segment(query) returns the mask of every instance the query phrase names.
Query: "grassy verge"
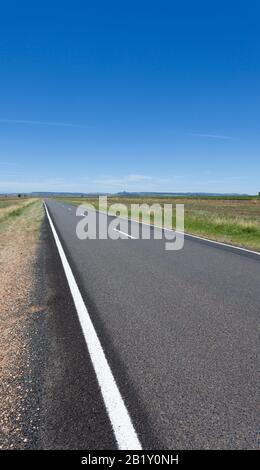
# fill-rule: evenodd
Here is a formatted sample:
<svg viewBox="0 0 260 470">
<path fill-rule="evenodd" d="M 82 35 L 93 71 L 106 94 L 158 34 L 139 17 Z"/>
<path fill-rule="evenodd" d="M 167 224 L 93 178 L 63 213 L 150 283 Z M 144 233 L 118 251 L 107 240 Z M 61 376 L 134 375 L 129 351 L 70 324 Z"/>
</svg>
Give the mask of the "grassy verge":
<svg viewBox="0 0 260 470">
<path fill-rule="evenodd" d="M 39 229 L 43 214 L 42 202 L 38 199 L 26 199 L 22 200 L 14 198 L 14 199 L 7 201 L 0 201 L 0 234 L 10 230 L 15 229 L 16 234 L 22 231 L 29 232 L 36 237 L 38 235 Z"/>
<path fill-rule="evenodd" d="M 180 197 L 172 198 L 154 197 L 150 198 L 138 197 L 121 197 L 108 197 L 108 206 L 119 202 L 127 205 L 129 217 L 130 213 L 131 204 L 152 204 L 156 203 L 163 204 L 184 204 L 185 210 L 185 231 L 189 233 L 251 249 L 260 252 L 260 197 L 201 197 Z M 91 204 L 98 208 L 98 198 L 85 198 L 58 198 L 66 202 L 77 205 L 82 204 Z M 154 219 L 153 215 L 145 214 L 144 221 L 153 223 Z M 173 216 L 173 228 L 175 225 L 175 220 Z"/>
</svg>

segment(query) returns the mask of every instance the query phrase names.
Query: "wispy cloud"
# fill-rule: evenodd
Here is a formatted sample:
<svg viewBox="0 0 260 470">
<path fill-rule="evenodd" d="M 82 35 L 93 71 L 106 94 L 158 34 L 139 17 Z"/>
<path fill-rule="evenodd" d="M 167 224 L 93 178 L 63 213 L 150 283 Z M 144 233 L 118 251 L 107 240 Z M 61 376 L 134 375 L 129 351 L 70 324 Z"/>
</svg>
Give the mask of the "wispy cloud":
<svg viewBox="0 0 260 470">
<path fill-rule="evenodd" d="M 15 124 L 30 125 L 34 125 L 53 126 L 63 127 L 80 128 L 89 128 L 89 126 L 78 124 L 69 123 L 63 122 L 41 121 L 33 120 L 21 120 L 13 119 L 15 120 L 4 119 L 0 119 L 0 123 L 7 124 Z"/>
<path fill-rule="evenodd" d="M 245 185 L 246 177 L 235 175 L 220 177 L 217 174 L 215 178 L 204 178 L 200 180 L 193 175 L 176 175 L 169 177 L 160 177 L 149 175 L 144 175 L 132 174 L 120 176 L 104 175 L 97 177 L 83 176 L 72 178 L 47 178 L 27 180 L 20 175 L 2 175 L 0 171 L 0 193 L 26 192 L 35 191 L 80 192 L 85 193 L 89 192 L 114 193 L 125 190 L 131 192 L 149 191 L 168 192 L 240 192 L 252 194 L 252 189 L 248 189 Z"/>
<path fill-rule="evenodd" d="M 154 176 L 149 175 L 137 174 L 131 174 L 120 177 L 116 176 L 116 177 L 111 176 L 98 178 L 93 180 L 93 184 L 102 185 L 108 186 L 106 185 L 121 187 L 127 187 L 127 186 L 131 187 L 135 184 L 139 184 L 152 186 L 164 183 L 168 183 L 172 180 L 169 178 L 162 178 Z"/>
<path fill-rule="evenodd" d="M 19 180 L 15 179 L 9 180 L 0 180 L 0 192 L 19 192 L 42 191 L 70 191 L 75 192 L 77 191 L 81 192 L 86 190 L 83 185 L 76 181 L 68 181 L 58 178 L 52 178 L 54 179 L 32 180 Z"/>
<path fill-rule="evenodd" d="M 153 180 L 154 177 L 149 175 L 137 174 L 130 174 L 125 177 L 125 179 L 129 182 L 149 181 Z"/>
<path fill-rule="evenodd" d="M 228 140 L 226 139 L 231 139 L 231 136 L 222 135 L 212 134 L 193 133 L 192 132 L 191 136 L 196 137 L 208 138 L 217 139 L 223 139 Z"/>
<path fill-rule="evenodd" d="M 247 177 L 245 176 L 231 176 L 226 178 L 229 178 L 227 179 L 238 180 L 244 179 Z"/>
<path fill-rule="evenodd" d="M 145 175 L 129 174 L 130 175 L 94 178 L 86 177 L 82 177 L 78 179 L 70 180 L 59 178 L 35 180 L 16 179 L 14 175 L 9 175 L 9 179 L 6 174 L 5 179 L 0 177 L 0 193 L 5 192 L 19 192 L 42 191 L 52 191 L 87 192 L 116 192 L 124 190 L 129 191 L 156 191 L 173 190 L 175 184 L 174 182 L 174 178 L 162 178 L 154 176 Z"/>
</svg>

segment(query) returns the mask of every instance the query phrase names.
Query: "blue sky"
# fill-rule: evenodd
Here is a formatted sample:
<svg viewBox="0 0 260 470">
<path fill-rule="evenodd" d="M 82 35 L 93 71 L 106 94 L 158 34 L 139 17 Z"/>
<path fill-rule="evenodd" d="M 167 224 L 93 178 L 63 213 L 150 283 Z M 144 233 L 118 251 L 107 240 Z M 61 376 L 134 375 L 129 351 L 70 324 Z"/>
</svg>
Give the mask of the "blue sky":
<svg viewBox="0 0 260 470">
<path fill-rule="evenodd" d="M 10 1 L 1 3 L 0 28 L 0 192 L 53 191 L 105 192 L 130 191 L 186 191 L 255 193 L 260 191 L 260 56 L 259 14 L 259 1 L 164 1 L 85 1 Z"/>
</svg>

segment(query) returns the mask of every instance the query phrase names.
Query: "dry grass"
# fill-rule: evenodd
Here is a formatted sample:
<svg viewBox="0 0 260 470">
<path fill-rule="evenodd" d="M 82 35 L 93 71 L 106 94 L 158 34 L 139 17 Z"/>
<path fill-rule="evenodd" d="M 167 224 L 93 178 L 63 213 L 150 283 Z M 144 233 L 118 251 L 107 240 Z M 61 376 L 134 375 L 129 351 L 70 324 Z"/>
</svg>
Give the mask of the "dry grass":
<svg viewBox="0 0 260 470">
<path fill-rule="evenodd" d="M 36 201 L 33 198 L 25 199 L 16 198 L 11 200 L 5 201 L 1 201 L 0 199 L 0 223 L 4 220 L 10 217 L 14 217 L 20 215 L 24 208 Z"/>
</svg>

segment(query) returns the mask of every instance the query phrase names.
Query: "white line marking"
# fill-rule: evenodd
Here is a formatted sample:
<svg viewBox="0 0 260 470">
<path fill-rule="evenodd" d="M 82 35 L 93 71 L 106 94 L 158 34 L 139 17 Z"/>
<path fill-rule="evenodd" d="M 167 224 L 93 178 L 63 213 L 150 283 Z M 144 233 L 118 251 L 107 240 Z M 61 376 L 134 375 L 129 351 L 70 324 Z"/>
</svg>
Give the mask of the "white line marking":
<svg viewBox="0 0 260 470">
<path fill-rule="evenodd" d="M 119 449 L 124 450 L 142 450 L 142 448 L 128 412 L 116 383 L 100 342 L 80 292 L 73 274 L 64 251 L 54 226 L 45 202 L 44 205 L 61 260 L 77 312 L 83 333 L 88 349 L 101 391 L 102 396 L 110 419 Z"/>
<path fill-rule="evenodd" d="M 236 246 L 222 242 L 217 241 L 196 235 L 186 232 L 183 233 L 188 237 L 202 240 L 213 244 L 220 245 L 234 249 L 239 251 L 243 251 L 246 252 L 260 256 L 260 252 L 258 252 L 248 249 L 242 247 Z M 128 218 L 124 217 L 118 217 L 111 213 L 100 210 L 96 211 L 99 212 L 108 216 L 116 217 L 119 219 L 125 220 L 132 221 L 140 225 L 147 225 L 147 226 L 156 228 L 161 229 L 164 231 L 168 231 L 178 233 L 182 233 L 175 230 L 144 222 L 143 221 L 141 222 L 135 219 Z M 90 208 L 88 208 L 89 211 L 93 210 Z"/>
<path fill-rule="evenodd" d="M 258 252 L 248 249 L 242 247 L 236 246 L 222 242 L 217 241 L 213 240 L 186 232 L 183 233 L 188 237 L 189 237 L 202 240 L 213 244 L 220 245 L 232 248 L 236 250 L 247 252 L 253 254 L 260 256 L 260 252 Z M 181 233 L 181 232 L 171 229 L 156 225 L 138 221 L 139 220 L 123 217 L 118 217 L 113 214 L 108 212 L 107 214 L 105 211 L 96 211 L 109 216 L 117 217 L 119 219 L 121 219 L 131 221 L 141 225 L 147 225 L 147 226 L 156 228 L 161 229 L 164 231 L 168 231 L 177 233 Z"/>
<path fill-rule="evenodd" d="M 127 233 L 115 228 L 113 228 L 113 230 L 118 232 L 132 239 L 136 239 L 137 238 Z"/>
<path fill-rule="evenodd" d="M 217 241 L 191 234 L 187 232 L 183 233 L 188 237 L 199 239 L 209 242 L 214 244 L 221 245 L 243 251 L 258 255 L 260 256 L 260 252 L 258 252 L 244 248 L 236 246 L 222 242 Z M 164 231 L 168 231 L 178 233 L 180 234 L 181 232 L 171 229 L 162 227 L 157 225 L 150 224 L 142 221 L 142 222 L 138 221 L 138 220 L 126 218 L 124 217 L 119 217 L 117 218 L 135 222 L 142 225 L 147 225 L 147 226 L 156 228 L 161 229 Z M 106 215 L 114 215 L 109 213 Z"/>
<path fill-rule="evenodd" d="M 185 232 L 184 231 L 184 235 L 188 235 L 186 236 L 189 237 L 206 241 L 214 244 L 221 245 L 232 248 L 238 250 L 243 251 L 254 254 L 260 256 L 260 252 L 258 252 L 241 247 L 236 246 L 222 242 L 220 242 L 203 237 L 202 237 Z M 176 233 L 182 233 L 177 231 L 176 231 Z M 167 230 L 171 230 L 169 229 L 164 229 Z"/>
<path fill-rule="evenodd" d="M 69 208 L 67 209 L 70 211 L 73 209 Z"/>
</svg>

